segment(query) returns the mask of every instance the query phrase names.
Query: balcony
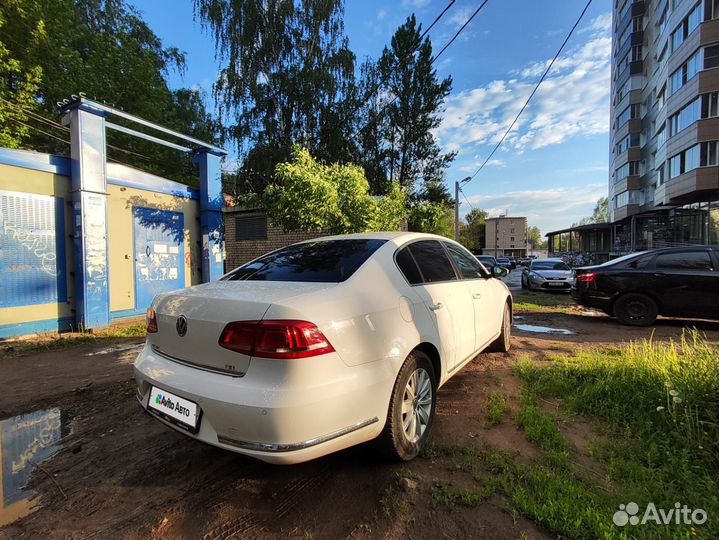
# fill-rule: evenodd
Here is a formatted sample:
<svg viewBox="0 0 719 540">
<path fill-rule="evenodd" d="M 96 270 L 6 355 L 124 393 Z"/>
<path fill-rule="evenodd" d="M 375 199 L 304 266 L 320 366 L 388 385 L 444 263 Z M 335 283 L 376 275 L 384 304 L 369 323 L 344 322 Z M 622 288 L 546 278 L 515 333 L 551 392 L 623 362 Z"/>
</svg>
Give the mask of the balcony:
<svg viewBox="0 0 719 540">
<path fill-rule="evenodd" d="M 716 197 L 719 190 L 719 168 L 716 166 L 708 166 L 695 169 L 667 181 L 663 186 L 665 189 L 665 201 L 667 204 L 680 205 L 706 201 Z"/>
<path fill-rule="evenodd" d="M 700 119 L 668 139 L 666 145 L 666 152 L 668 156 L 673 156 L 682 151 L 700 142 L 716 140 L 719 136 L 719 118 L 710 118 L 706 119 Z"/>
<path fill-rule="evenodd" d="M 614 193 L 621 193 L 628 190 L 641 190 L 641 181 L 639 176 L 635 175 L 631 175 L 615 182 L 614 187 Z"/>
<path fill-rule="evenodd" d="M 631 204 L 614 209 L 612 213 L 613 221 L 618 221 L 630 216 L 639 212 L 639 204 Z"/>
<path fill-rule="evenodd" d="M 675 113 L 694 98 L 700 94 L 716 91 L 719 87 L 719 69 L 715 68 L 713 69 L 703 70 L 698 73 L 685 84 L 676 92 L 667 98 L 666 104 L 668 117 Z"/>
</svg>

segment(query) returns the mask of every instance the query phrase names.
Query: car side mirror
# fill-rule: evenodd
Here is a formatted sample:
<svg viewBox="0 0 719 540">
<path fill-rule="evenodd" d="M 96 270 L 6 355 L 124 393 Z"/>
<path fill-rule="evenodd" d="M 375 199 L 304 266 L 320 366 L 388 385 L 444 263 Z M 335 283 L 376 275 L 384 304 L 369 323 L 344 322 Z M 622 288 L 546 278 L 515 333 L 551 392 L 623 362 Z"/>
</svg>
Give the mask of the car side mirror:
<svg viewBox="0 0 719 540">
<path fill-rule="evenodd" d="M 509 273 L 507 269 L 498 265 L 492 267 L 492 277 L 497 278 L 497 279 L 502 278 L 508 275 L 508 273 Z"/>
</svg>

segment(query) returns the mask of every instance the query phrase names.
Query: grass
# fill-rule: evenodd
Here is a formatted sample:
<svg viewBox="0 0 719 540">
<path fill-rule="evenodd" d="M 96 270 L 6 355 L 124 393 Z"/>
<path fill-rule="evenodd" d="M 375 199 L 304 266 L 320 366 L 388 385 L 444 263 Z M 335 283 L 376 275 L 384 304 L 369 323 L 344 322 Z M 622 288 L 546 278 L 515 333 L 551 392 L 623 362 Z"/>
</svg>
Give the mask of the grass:
<svg viewBox="0 0 719 540">
<path fill-rule="evenodd" d="M 488 396 L 487 413 L 487 425 L 490 426 L 498 425 L 508 410 L 508 401 L 507 396 L 502 393 L 494 391 Z"/>
<path fill-rule="evenodd" d="M 74 332 L 59 334 L 55 333 L 49 334 L 41 334 L 31 339 L 21 339 L 8 342 L 0 343 L 0 356 L 25 356 L 40 352 L 65 348 L 88 343 L 99 343 L 114 339 L 144 337 L 146 333 L 146 326 L 144 320 L 118 324 L 102 329 L 96 329 L 91 332 Z"/>
<path fill-rule="evenodd" d="M 622 538 L 636 536 L 643 538 L 719 538 L 719 351 L 693 332 L 679 343 L 635 342 L 619 349 L 578 351 L 574 356 L 556 356 L 550 367 L 540 367 L 528 361 L 519 362 L 517 372 L 526 385 L 526 394 L 517 420 L 529 440 L 543 450 L 541 461 L 530 466 L 519 465 L 507 459 L 496 459 L 498 468 L 520 511 L 558 534 L 573 537 Z M 541 411 L 535 403 L 538 397 L 559 397 L 570 412 L 592 417 L 605 424 L 609 434 L 592 441 L 589 447 L 593 456 L 605 470 L 611 489 L 575 470 L 568 458 L 567 444 L 550 415 Z M 619 504 L 638 503 L 641 515 L 651 501 L 658 508 L 669 510 L 677 503 L 705 510 L 709 518 L 704 525 L 677 524 L 667 525 L 650 523 L 622 528 L 612 525 L 611 517 Z"/>
<path fill-rule="evenodd" d="M 525 386 L 516 420 L 528 441 L 538 449 L 536 458 L 496 450 L 488 445 L 482 447 L 433 444 L 426 449 L 426 457 L 448 459 L 455 467 L 469 472 L 480 486 L 489 473 L 495 481 L 495 488 L 507 497 L 513 510 L 529 518 L 559 538 L 676 539 L 719 538 L 719 350 L 692 332 L 678 344 L 640 341 L 621 347 L 577 351 L 571 356 L 556 355 L 551 363 L 538 365 L 524 359 L 515 369 Z M 704 524 L 648 523 L 618 527 L 611 520 L 619 504 L 638 503 L 640 520 L 650 502 L 665 512 L 675 508 L 675 503 L 705 510 L 708 518 Z M 564 436 L 555 416 L 538 405 L 549 397 L 557 402 L 561 416 L 585 416 L 594 427 L 588 449 L 593 465 L 578 460 L 578 451 Z M 437 483 L 431 492 L 434 502 L 448 507 L 481 503 L 481 489 L 463 489 Z"/>
<path fill-rule="evenodd" d="M 453 508 L 459 505 L 469 507 L 473 507 L 489 499 L 497 491 L 498 483 L 496 479 L 474 489 L 462 488 L 458 488 L 447 482 L 435 482 L 432 488 L 432 499 L 435 504 Z"/>
<path fill-rule="evenodd" d="M 530 311 L 546 311 L 546 308 L 557 308 L 563 311 L 569 311 L 576 305 L 571 296 L 565 293 L 551 293 L 536 291 L 523 290 L 514 295 L 515 302 L 514 304 L 515 308 Z"/>
</svg>

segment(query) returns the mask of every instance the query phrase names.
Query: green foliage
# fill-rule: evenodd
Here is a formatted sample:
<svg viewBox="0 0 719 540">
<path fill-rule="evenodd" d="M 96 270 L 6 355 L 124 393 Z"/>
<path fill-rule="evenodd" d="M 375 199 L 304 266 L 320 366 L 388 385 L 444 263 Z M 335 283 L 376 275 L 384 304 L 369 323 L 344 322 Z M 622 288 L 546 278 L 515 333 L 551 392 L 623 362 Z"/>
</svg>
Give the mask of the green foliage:
<svg viewBox="0 0 719 540">
<path fill-rule="evenodd" d="M 412 203 L 409 213 L 408 229 L 412 231 L 430 233 L 441 235 L 450 238 L 454 238 L 454 212 L 451 206 L 445 204 L 426 201 L 417 201 Z"/>
<path fill-rule="evenodd" d="M 487 407 L 487 423 L 490 427 L 501 423 L 503 417 L 508 410 L 508 400 L 506 395 L 499 392 L 494 392 L 489 395 Z"/>
<path fill-rule="evenodd" d="M 532 247 L 532 249 L 547 249 L 547 240 L 542 237 L 540 229 L 536 226 L 529 226 L 527 229 L 527 241 L 528 245 Z"/>
<path fill-rule="evenodd" d="M 328 166 L 315 160 L 305 148 L 294 146 L 292 161 L 277 165 L 274 184 L 267 187 L 261 201 L 272 220 L 283 225 L 286 230 L 298 230 L 315 232 L 328 231 L 339 234 L 365 231 L 398 230 L 406 217 L 406 195 L 397 182 L 391 186 L 388 194 L 379 200 L 369 195 L 369 185 L 362 168 L 354 165 L 333 164 Z"/>
<path fill-rule="evenodd" d="M 609 201 L 608 197 L 603 197 L 598 199 L 591 216 L 584 217 L 577 223 L 573 223 L 572 227 L 579 225 L 584 225 L 596 223 L 605 223 L 609 222 L 610 215 L 609 214 Z"/>
<path fill-rule="evenodd" d="M 489 213 L 476 207 L 468 213 L 460 224 L 460 242 L 469 250 L 474 253 L 479 253 L 485 244 L 486 219 Z"/>
<path fill-rule="evenodd" d="M 218 75 L 215 91 L 226 119 L 230 122 L 229 133 L 244 156 L 243 173 L 252 189 L 261 192 L 271 179 L 276 165 L 289 159 L 295 142 L 309 149 L 313 155 L 328 162 L 348 161 L 353 156 L 353 145 L 349 137 L 347 112 L 354 90 L 355 55 L 351 51 L 344 32 L 342 0 L 299 2 L 292 0 L 269 0 L 246 2 L 228 2 L 224 0 L 195 0 L 195 7 L 200 19 L 209 26 L 224 65 Z M 238 186 L 243 190 L 248 184 Z"/>
<path fill-rule="evenodd" d="M 5 27 L 7 22 L 3 11 L 0 7 L 0 147 L 18 148 L 31 136 L 30 129 L 25 125 L 28 121 L 28 115 L 22 110 L 27 109 L 31 111 L 37 110 L 36 98 L 39 84 L 43 73 L 39 66 L 26 66 L 20 61 L 12 57 L 10 50 L 6 47 L 3 37 Z M 42 28 L 37 28 L 24 37 L 28 43 L 36 40 L 42 32 Z"/>
<path fill-rule="evenodd" d="M 24 76 L 32 78 L 38 89 L 32 91 L 39 112 L 49 119 L 58 121 L 57 102 L 83 91 L 88 97 L 107 101 L 136 115 L 210 142 L 218 141 L 219 124 L 206 112 L 202 95 L 199 91 L 185 89 L 172 92 L 168 87 L 166 77 L 170 70 L 184 70 L 184 55 L 176 48 L 166 47 L 142 19 L 140 13 L 124 0 L 14 0 L 0 3 L 0 14 L 8 23 L 0 27 L 0 39 L 22 68 Z M 136 152 L 129 154 L 109 150 L 110 157 L 162 175 L 188 182 L 194 182 L 197 175 L 190 159 L 173 150 L 116 132 L 108 131 L 108 143 Z M 35 150 L 67 154 L 70 147 L 33 129 L 25 139 L 25 144 Z M 31 121 L 33 125 L 67 140 L 67 133 L 60 129 Z M 11 99 L 23 107 L 30 103 L 24 96 L 14 95 Z"/>
</svg>

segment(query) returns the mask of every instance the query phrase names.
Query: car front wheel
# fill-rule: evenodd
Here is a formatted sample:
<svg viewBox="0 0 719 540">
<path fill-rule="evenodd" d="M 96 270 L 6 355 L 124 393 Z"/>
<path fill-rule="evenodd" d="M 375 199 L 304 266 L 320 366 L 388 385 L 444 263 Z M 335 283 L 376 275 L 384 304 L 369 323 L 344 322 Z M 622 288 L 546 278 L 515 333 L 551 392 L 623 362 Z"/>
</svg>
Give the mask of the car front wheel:
<svg viewBox="0 0 719 540">
<path fill-rule="evenodd" d="M 617 299 L 614 305 L 614 314 L 619 321 L 625 324 L 635 326 L 649 326 L 655 322 L 659 312 L 656 302 L 646 295 L 637 293 L 628 293 Z"/>
<path fill-rule="evenodd" d="M 378 440 L 379 448 L 391 458 L 403 461 L 408 461 L 416 457 L 426 444 L 429 436 L 435 415 L 437 382 L 431 362 L 427 355 L 419 351 L 413 351 L 407 358 L 400 371 L 396 380 L 389 406 L 386 425 Z"/>
</svg>

